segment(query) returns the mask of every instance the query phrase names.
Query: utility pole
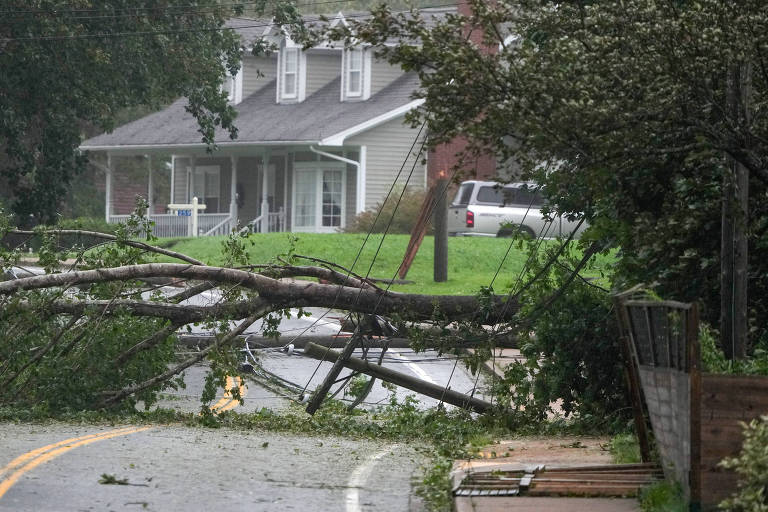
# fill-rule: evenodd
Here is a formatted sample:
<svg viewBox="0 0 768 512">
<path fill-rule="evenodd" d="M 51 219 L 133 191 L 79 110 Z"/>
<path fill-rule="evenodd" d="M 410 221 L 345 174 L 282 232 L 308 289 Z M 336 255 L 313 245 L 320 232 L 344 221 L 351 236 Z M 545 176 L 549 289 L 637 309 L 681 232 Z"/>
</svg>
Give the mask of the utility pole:
<svg viewBox="0 0 768 512">
<path fill-rule="evenodd" d="M 745 166 L 729 156 L 727 169 L 723 179 L 722 202 L 721 261 L 721 299 L 720 326 L 721 346 L 727 359 L 741 359 L 746 357 L 748 342 L 748 220 L 749 173 Z M 734 125 L 741 128 L 749 123 L 749 106 L 751 91 L 751 64 L 739 63 L 730 68 L 727 87 L 727 111 L 732 118 Z"/>
<path fill-rule="evenodd" d="M 441 171 L 435 186 L 435 209 L 433 213 L 434 232 L 434 282 L 446 282 L 448 278 L 447 263 L 448 250 L 447 245 L 448 232 L 447 229 L 447 205 L 446 196 L 448 181 L 445 176 L 445 171 Z"/>
</svg>

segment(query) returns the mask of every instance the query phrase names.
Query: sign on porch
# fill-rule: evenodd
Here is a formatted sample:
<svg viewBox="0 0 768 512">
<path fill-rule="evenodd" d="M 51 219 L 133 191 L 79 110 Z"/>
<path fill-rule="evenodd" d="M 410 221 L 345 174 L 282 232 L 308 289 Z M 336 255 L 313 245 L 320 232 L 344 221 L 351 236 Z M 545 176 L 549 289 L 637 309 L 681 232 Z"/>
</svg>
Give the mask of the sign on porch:
<svg viewBox="0 0 768 512">
<path fill-rule="evenodd" d="M 206 205 L 203 203 L 199 203 L 197 197 L 193 197 L 192 202 L 187 204 L 181 203 L 168 204 L 167 206 L 169 213 L 181 216 L 189 217 L 188 232 L 188 236 L 196 237 L 199 236 L 198 223 L 198 213 L 206 209 Z"/>
</svg>

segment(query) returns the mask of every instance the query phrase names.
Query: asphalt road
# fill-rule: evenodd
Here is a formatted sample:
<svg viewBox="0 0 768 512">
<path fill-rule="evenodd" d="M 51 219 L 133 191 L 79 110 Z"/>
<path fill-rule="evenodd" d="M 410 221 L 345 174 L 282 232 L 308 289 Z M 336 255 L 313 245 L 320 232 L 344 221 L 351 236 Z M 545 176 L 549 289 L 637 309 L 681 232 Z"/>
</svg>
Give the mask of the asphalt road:
<svg viewBox="0 0 768 512">
<path fill-rule="evenodd" d="M 1 424 L 0 432 L 0 511 L 121 511 L 125 510 L 188 511 L 224 510 L 228 511 L 399 511 L 420 510 L 420 505 L 410 497 L 411 479 L 419 464 L 418 455 L 408 447 L 330 437 L 316 438 L 261 432 L 246 432 L 223 429 L 198 429 L 162 425 L 130 429 L 57 425 L 42 426 Z"/>
<path fill-rule="evenodd" d="M 190 511 L 219 509 L 228 511 L 421 511 L 421 504 L 413 497 L 412 480 L 422 462 L 413 447 L 329 437 L 303 437 L 256 431 L 239 431 L 158 425 L 143 428 L 61 425 L 0 424 L 0 511 L 114 511 L 123 510 Z M 385 366 L 460 392 L 471 392 L 479 383 L 452 358 L 438 358 L 434 353 L 416 354 L 407 349 L 390 349 L 384 359 Z M 272 348 L 256 351 L 260 364 L 267 370 L 309 392 L 321 382 L 332 364 L 303 357 L 298 349 L 290 354 Z M 246 412 L 262 408 L 279 409 L 300 397 L 283 391 L 265 388 L 253 380 L 233 378 L 229 385 L 240 385 L 245 399 L 241 405 L 221 392 L 212 406 L 216 409 Z M 287 343 L 297 335 L 326 337 L 340 331 L 338 319 L 314 309 L 310 318 L 294 318 L 281 325 L 282 338 Z M 206 367 L 202 365 L 189 368 L 186 373 L 187 389 L 163 393 L 160 406 L 198 412 Z M 389 400 L 390 392 L 377 383 L 364 406 L 374 407 Z M 438 402 L 399 388 L 395 391 L 398 401 L 410 394 L 417 398 L 421 407 L 434 407 Z M 261 325 L 254 325 L 247 332 L 260 336 Z M 378 356 L 378 349 L 370 349 L 369 358 Z M 214 294 L 198 300 L 216 300 Z"/>
</svg>

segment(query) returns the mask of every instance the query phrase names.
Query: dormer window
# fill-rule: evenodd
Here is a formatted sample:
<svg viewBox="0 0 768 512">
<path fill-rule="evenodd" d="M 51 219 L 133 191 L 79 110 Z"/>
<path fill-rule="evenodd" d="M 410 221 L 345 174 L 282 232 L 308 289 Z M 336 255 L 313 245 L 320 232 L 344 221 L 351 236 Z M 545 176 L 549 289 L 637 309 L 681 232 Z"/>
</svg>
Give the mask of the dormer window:
<svg viewBox="0 0 768 512">
<path fill-rule="evenodd" d="M 347 96 L 354 97 L 362 96 L 363 61 L 363 51 L 360 49 L 354 49 L 349 51 L 348 56 L 347 79 L 346 83 L 347 87 Z"/>
<path fill-rule="evenodd" d="M 234 76 L 227 74 L 225 81 L 222 87 L 223 91 L 227 93 L 228 99 L 231 103 L 236 104 L 240 103 L 242 100 L 242 67 Z"/>
<path fill-rule="evenodd" d="M 370 95 L 370 53 L 363 48 L 352 48 L 344 51 L 342 66 L 343 70 L 342 75 L 342 92 L 341 90 L 342 101 L 366 100 Z"/>
<path fill-rule="evenodd" d="M 306 58 L 304 53 L 299 46 L 294 43 L 287 38 L 283 41 L 278 58 L 278 76 L 277 99 L 278 103 L 290 103 L 303 101 L 305 93 L 305 86 Z"/>
<path fill-rule="evenodd" d="M 283 98 L 296 98 L 298 93 L 298 48 L 286 48 L 284 51 L 282 79 L 282 92 Z"/>
</svg>

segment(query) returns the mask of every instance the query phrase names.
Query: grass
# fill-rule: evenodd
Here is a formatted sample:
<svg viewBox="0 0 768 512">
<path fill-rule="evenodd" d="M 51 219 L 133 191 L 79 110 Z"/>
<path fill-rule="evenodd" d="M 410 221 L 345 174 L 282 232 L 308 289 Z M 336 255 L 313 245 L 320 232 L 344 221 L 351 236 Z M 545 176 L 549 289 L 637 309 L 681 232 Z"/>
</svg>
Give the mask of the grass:
<svg viewBox="0 0 768 512">
<path fill-rule="evenodd" d="M 612 438 L 609 445 L 609 449 L 615 464 L 621 464 L 637 463 L 641 462 L 640 448 L 637 439 L 634 434 L 627 433 L 617 435 Z"/>
<path fill-rule="evenodd" d="M 511 239 L 491 238 L 453 237 L 448 239 L 448 282 L 434 283 L 433 276 L 434 237 L 425 237 L 406 278 L 415 284 L 393 285 L 390 290 L 411 293 L 464 295 L 475 294 L 480 288 L 492 284 L 496 292 L 506 292 L 516 282 L 527 257 L 524 249 L 515 243 L 504 260 Z M 380 234 L 371 235 L 366 244 L 364 234 L 350 234 L 271 233 L 251 235 L 253 244 L 248 249 L 251 263 L 268 263 L 278 256 L 288 253 L 293 243 L 295 253 L 314 257 L 334 262 L 365 276 L 376 254 L 375 261 L 369 275 L 376 278 L 393 279 L 402 261 L 409 239 L 409 235 L 387 235 L 383 242 Z M 209 264 L 221 264 L 221 243 L 225 237 L 160 239 L 158 245 L 192 256 Z M 598 265 L 605 266 L 612 261 L 612 257 L 601 257 Z M 500 267 L 499 275 L 494 282 L 494 275 Z M 560 242 L 545 240 L 545 244 Z"/>
<path fill-rule="evenodd" d="M 688 508 L 681 489 L 679 485 L 671 483 L 667 481 L 660 481 L 644 489 L 639 497 L 640 507 L 643 512 L 686 512 Z"/>
</svg>

